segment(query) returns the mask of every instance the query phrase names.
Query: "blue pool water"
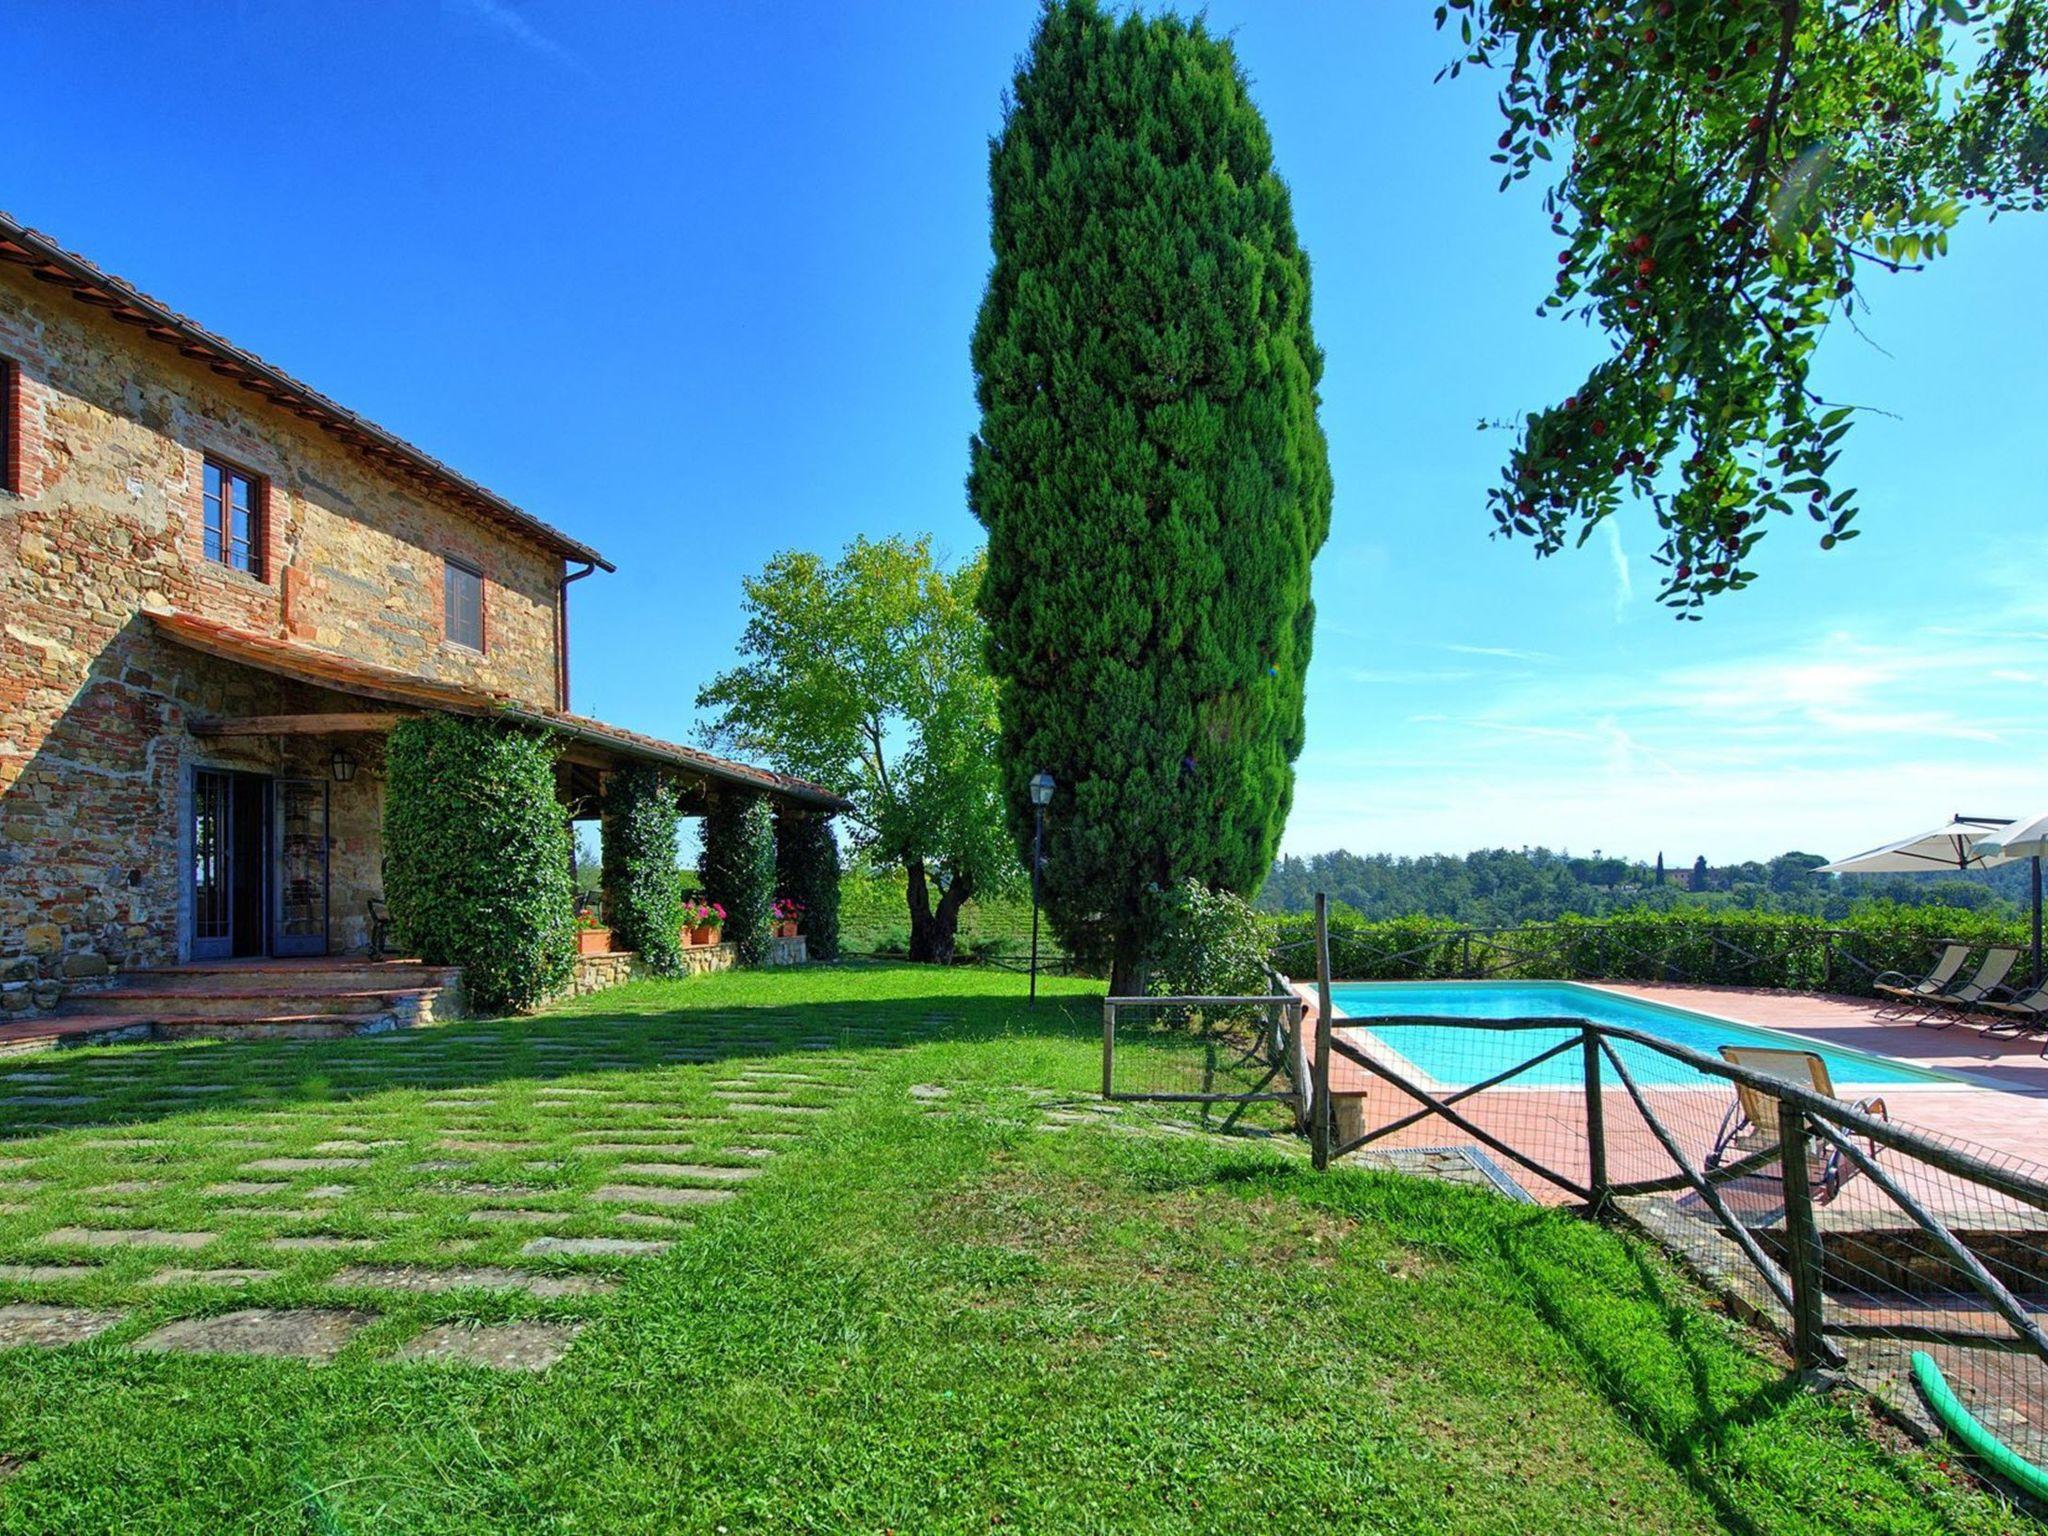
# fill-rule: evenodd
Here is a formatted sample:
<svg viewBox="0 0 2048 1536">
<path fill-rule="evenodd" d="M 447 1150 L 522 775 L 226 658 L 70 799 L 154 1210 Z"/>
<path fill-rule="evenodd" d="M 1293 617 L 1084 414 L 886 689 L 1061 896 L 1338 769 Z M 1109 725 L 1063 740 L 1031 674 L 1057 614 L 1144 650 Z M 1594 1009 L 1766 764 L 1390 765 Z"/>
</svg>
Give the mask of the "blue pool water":
<svg viewBox="0 0 2048 1536">
<path fill-rule="evenodd" d="M 1943 1076 L 1856 1051 L 1822 1045 L 1791 1034 L 1740 1024 L 1571 983 L 1397 982 L 1336 985 L 1331 993 L 1334 1010 L 1354 1020 L 1422 1015 L 1498 1019 L 1566 1017 L 1625 1027 L 1717 1057 L 1723 1043 L 1815 1051 L 1825 1060 L 1835 1088 L 1954 1082 Z M 1389 1025 L 1368 1032 L 1439 1083 L 1456 1087 L 1482 1081 L 1568 1037 L 1567 1030 L 1494 1031 L 1463 1029 L 1453 1025 Z M 1638 1084 L 1673 1086 L 1702 1084 L 1700 1072 L 1649 1047 L 1616 1041 L 1616 1048 Z M 1584 1082 L 1581 1054 L 1569 1051 L 1510 1081 L 1529 1086 L 1574 1086 Z"/>
</svg>

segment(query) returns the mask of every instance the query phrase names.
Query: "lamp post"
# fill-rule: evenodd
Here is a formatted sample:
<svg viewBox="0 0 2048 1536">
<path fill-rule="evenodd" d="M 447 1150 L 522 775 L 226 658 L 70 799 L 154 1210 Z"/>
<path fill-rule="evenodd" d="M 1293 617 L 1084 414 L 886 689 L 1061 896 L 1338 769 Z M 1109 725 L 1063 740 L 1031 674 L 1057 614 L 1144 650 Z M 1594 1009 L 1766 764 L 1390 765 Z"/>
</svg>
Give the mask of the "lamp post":
<svg viewBox="0 0 2048 1536">
<path fill-rule="evenodd" d="M 1032 926 L 1030 972 L 1030 1000 L 1035 1004 L 1038 956 L 1039 911 L 1043 821 L 1045 808 L 1051 801 L 1055 788 L 1055 780 L 1049 772 L 1041 770 L 1029 780 L 1029 794 L 1034 810 L 1034 833 L 1031 875 L 1032 901 Z"/>
</svg>

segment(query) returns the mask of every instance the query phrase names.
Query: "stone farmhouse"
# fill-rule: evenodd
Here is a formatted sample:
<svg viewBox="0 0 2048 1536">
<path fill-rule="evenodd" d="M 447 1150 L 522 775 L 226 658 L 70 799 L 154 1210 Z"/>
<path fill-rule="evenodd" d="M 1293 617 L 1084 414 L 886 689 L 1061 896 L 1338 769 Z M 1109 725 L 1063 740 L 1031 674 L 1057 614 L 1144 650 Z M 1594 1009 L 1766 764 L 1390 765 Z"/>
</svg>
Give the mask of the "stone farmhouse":
<svg viewBox="0 0 2048 1536">
<path fill-rule="evenodd" d="M 568 814 L 594 815 L 608 771 L 627 762 L 657 763 L 681 781 L 686 814 L 731 791 L 765 793 L 783 816 L 828 815 L 844 806 L 818 787 L 570 712 L 570 584 L 612 566 L 595 550 L 12 219 L 0 214 L 0 1002 L 17 1016 L 56 1004 L 65 988 L 125 970 L 240 958 L 339 955 L 369 946 L 371 901 L 380 893 L 383 735 L 406 713 L 439 710 L 508 717 L 560 738 L 559 789 Z"/>
</svg>

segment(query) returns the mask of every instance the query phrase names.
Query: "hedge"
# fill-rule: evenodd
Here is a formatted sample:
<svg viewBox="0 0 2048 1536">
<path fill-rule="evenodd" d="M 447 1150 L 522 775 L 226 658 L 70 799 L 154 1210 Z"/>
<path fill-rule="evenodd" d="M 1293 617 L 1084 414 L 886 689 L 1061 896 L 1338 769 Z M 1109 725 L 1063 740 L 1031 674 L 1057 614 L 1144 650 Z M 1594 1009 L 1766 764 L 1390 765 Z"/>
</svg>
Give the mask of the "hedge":
<svg viewBox="0 0 2048 1536">
<path fill-rule="evenodd" d="M 389 737 L 383 838 L 385 895 L 395 927 L 410 948 L 429 965 L 461 966 L 471 1006 L 486 1014 L 533 1008 L 566 984 L 574 965 L 574 896 L 569 825 L 556 795 L 554 750 L 543 738 L 487 720 L 426 714 L 397 723 Z"/>
<path fill-rule="evenodd" d="M 1604 979 L 1735 985 L 1871 995 L 1874 976 L 1888 970 L 1922 974 L 1944 941 L 2027 947 L 2027 924 L 1963 909 L 1875 902 L 1862 905 L 1842 924 L 1805 916 L 1735 911 L 1627 910 L 1598 919 L 1569 916 L 1507 929 L 1475 929 L 1443 920 L 1417 917 L 1369 923 L 1340 905 L 1329 920 L 1333 976 L 1349 980 L 1397 980 L 1493 977 L 1508 979 Z M 1315 974 L 1312 917 L 1290 913 L 1272 920 L 1274 964 L 1296 978 Z"/>
<path fill-rule="evenodd" d="M 803 908 L 800 922 L 809 959 L 823 962 L 838 958 L 840 946 L 840 899 L 841 867 L 837 842 L 828 816 L 780 815 L 775 820 L 776 877 L 779 894 L 798 903 Z"/>
<path fill-rule="evenodd" d="M 724 939 L 734 946 L 740 964 L 763 964 L 769 952 L 776 873 L 773 821 L 767 800 L 758 793 L 725 788 L 713 800 L 703 820 L 699 874 L 706 899 L 725 908 Z"/>
<path fill-rule="evenodd" d="M 666 774 L 648 764 L 616 769 L 606 780 L 602 824 L 602 855 L 606 918 L 613 932 L 615 949 L 633 951 L 654 973 L 666 975 L 680 972 L 682 879 L 677 863 L 678 804 L 675 787 Z"/>
</svg>

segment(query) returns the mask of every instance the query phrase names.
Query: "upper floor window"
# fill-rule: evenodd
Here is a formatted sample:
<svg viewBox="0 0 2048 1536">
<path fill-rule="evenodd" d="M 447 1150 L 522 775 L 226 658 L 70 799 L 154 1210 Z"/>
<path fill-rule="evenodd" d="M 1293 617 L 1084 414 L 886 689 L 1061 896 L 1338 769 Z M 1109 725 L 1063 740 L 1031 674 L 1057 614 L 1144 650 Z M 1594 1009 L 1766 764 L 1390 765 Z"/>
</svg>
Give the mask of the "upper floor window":
<svg viewBox="0 0 2048 1536">
<path fill-rule="evenodd" d="M 447 641 L 481 652 L 485 649 L 483 609 L 483 578 L 480 572 L 451 559 L 445 561 L 444 596 L 444 630 Z"/>
<path fill-rule="evenodd" d="M 204 463 L 205 558 L 256 576 L 262 573 L 262 484 L 257 478 L 208 458 Z"/>
</svg>

